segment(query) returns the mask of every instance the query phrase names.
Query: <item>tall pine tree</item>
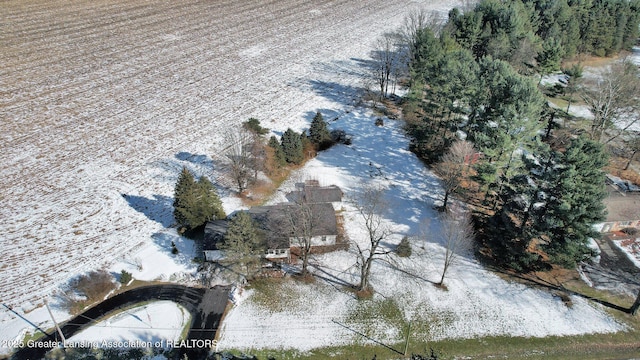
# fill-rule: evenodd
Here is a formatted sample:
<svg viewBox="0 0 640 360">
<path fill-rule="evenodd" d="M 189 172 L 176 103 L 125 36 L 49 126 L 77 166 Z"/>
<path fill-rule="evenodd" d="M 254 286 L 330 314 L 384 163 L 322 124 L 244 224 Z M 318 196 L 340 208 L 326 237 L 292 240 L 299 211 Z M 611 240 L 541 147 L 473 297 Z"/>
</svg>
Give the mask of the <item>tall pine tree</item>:
<svg viewBox="0 0 640 360">
<path fill-rule="evenodd" d="M 185 168 L 184 166 L 178 178 L 174 191 L 174 200 L 173 204 L 174 210 L 174 216 L 177 223 L 181 228 L 189 228 L 189 216 L 190 210 L 194 205 L 196 201 L 196 196 L 194 193 L 196 186 L 196 182 L 190 171 Z"/>
<path fill-rule="evenodd" d="M 550 257 L 550 261 L 566 267 L 574 267 L 577 262 L 584 260 L 590 256 L 592 252 L 588 246 L 588 239 L 599 235 L 593 228 L 594 224 L 605 219 L 605 207 L 602 201 L 606 196 L 605 174 L 602 169 L 607 163 L 607 157 L 602 145 L 594 141 L 582 138 L 573 140 L 565 152 L 560 155 L 554 178 L 551 182 L 547 202 L 542 210 L 537 224 L 547 236 L 547 241 L 542 243 L 542 248 Z"/>
<path fill-rule="evenodd" d="M 304 160 L 303 146 L 300 135 L 291 129 L 289 127 L 284 133 L 281 140 L 282 144 L 282 148 L 285 158 L 288 163 L 299 164 Z"/>
<path fill-rule="evenodd" d="M 184 167 L 175 186 L 174 199 L 174 216 L 181 231 L 189 231 L 203 225 L 208 221 L 224 218 L 226 217 L 221 202 L 213 185 L 206 177 L 202 177 L 196 182 L 192 174 Z"/>
<path fill-rule="evenodd" d="M 276 168 L 282 167 L 282 166 L 286 165 L 286 159 L 281 145 L 277 138 L 275 136 L 271 136 L 268 143 L 268 146 L 273 149 L 274 159 L 274 164 Z"/>
<path fill-rule="evenodd" d="M 309 139 L 317 150 L 324 150 L 331 146 L 332 141 L 330 133 L 328 129 L 327 123 L 325 122 L 321 113 L 317 112 L 312 121 L 309 130 Z"/>
<path fill-rule="evenodd" d="M 260 268 L 261 257 L 265 250 L 264 234 L 260 231 L 258 226 L 248 213 L 240 211 L 229 222 L 229 226 L 227 232 L 224 237 L 224 241 L 220 248 L 225 251 L 225 261 L 237 271 L 242 272 L 245 276 L 250 277 L 256 273 Z"/>
</svg>

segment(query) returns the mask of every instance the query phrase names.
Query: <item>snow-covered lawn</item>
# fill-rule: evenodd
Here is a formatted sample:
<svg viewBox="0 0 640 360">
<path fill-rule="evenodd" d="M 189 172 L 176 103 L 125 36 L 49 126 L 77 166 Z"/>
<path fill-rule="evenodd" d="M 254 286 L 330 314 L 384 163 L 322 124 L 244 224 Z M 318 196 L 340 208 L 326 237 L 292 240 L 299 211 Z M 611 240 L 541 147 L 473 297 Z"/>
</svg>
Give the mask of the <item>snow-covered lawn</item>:
<svg viewBox="0 0 640 360">
<path fill-rule="evenodd" d="M 437 216 L 432 206 L 440 199 L 441 190 L 436 179 L 407 148 L 408 144 L 398 122 L 386 120 L 384 128 L 374 126 L 374 116 L 363 110 L 355 109 L 330 125 L 354 134 L 353 145 L 335 147 L 319 155 L 284 184 L 281 194 L 303 179 L 318 179 L 322 185 L 336 184 L 344 188 L 347 195 L 358 194 L 364 184 L 372 183 L 385 188 L 385 196 L 391 206 L 385 217 L 394 234 L 384 245 L 391 250 L 405 234 L 412 239 L 413 255 L 405 259 L 392 256 L 391 264 L 381 261 L 376 262 L 372 272 L 372 284 L 376 292 L 372 300 L 359 301 L 343 286 L 356 283 L 355 255 L 346 250 L 315 257 L 313 269 L 318 281 L 312 285 L 290 281 L 276 286 L 280 305 L 275 305 L 254 290 L 226 316 L 219 348 L 291 348 L 305 351 L 317 347 L 369 341 L 356 333 L 375 334 L 375 340 L 390 343 L 402 341 L 407 322 L 412 321 L 413 336 L 428 340 L 504 335 L 509 336 L 547 336 L 619 331 L 626 328 L 604 312 L 602 308 L 579 297 L 572 297 L 571 308 L 550 293 L 505 280 L 486 270 L 467 251 L 450 271 L 445 281 L 448 290 L 439 289 L 432 284 L 438 281 L 443 261 L 444 249 L 437 238 L 438 227 Z M 348 201 L 344 203 L 345 228 L 350 239 L 365 245 L 367 241 L 360 218 Z M 397 314 L 389 320 L 388 313 Z"/>
<path fill-rule="evenodd" d="M 629 259 L 640 269 L 640 238 L 630 238 L 632 239 L 617 240 L 613 240 L 613 243 L 624 252 Z"/>
<path fill-rule="evenodd" d="M 118 343 L 127 342 L 132 345 L 127 347 L 147 347 L 151 348 L 164 347 L 167 342 L 180 340 L 182 333 L 191 320 L 190 313 L 180 306 L 170 301 L 159 301 L 127 310 L 100 322 L 68 339 L 68 342 L 83 344 L 94 344 L 98 347 L 117 347 Z"/>
</svg>

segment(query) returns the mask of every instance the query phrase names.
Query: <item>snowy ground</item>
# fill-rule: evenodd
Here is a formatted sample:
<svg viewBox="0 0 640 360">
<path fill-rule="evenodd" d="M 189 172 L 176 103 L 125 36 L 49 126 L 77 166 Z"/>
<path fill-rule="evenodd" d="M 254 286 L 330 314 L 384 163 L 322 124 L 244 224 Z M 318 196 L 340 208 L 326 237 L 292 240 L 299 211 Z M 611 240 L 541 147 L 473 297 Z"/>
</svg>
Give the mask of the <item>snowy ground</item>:
<svg viewBox="0 0 640 360">
<path fill-rule="evenodd" d="M 296 181 L 313 178 L 324 184 L 338 184 L 349 194 L 357 193 L 364 178 L 384 185 L 393 211 L 386 216 L 396 232 L 389 245 L 398 242 L 403 234 L 416 235 L 425 229 L 433 233 L 438 229 L 432 207 L 440 192 L 437 181 L 406 149 L 407 142 L 396 124 L 390 121 L 383 127 L 375 127 L 371 115 L 356 108 L 366 61 L 374 39 L 383 32 L 397 28 L 409 8 L 422 5 L 445 13 L 456 1 L 365 0 L 356 2 L 291 0 L 271 2 L 132 1 L 31 1 L 5 1 L 0 16 L 0 108 L 4 117 L 0 125 L 0 218 L 3 224 L 0 300 L 31 322 L 46 329 L 53 325 L 41 302 L 72 276 L 103 267 L 116 274 L 127 268 L 137 279 L 194 281 L 193 242 L 179 237 L 172 227 L 172 190 L 181 167 L 212 177 L 220 189 L 227 213 L 240 207 L 217 170 L 216 156 L 229 129 L 250 117 L 258 118 L 278 136 L 289 126 L 301 131 L 319 109 L 327 119 L 340 118 L 330 125 L 354 134 L 354 146 L 339 146 L 316 158 L 282 187 L 289 190 Z M 396 301 L 406 319 L 435 316 L 423 335 L 434 338 L 507 334 L 529 336 L 617 331 L 623 328 L 597 308 L 578 298 L 570 309 L 549 294 L 504 281 L 482 269 L 472 258 L 466 256 L 460 266 L 451 270 L 447 293 L 434 289 L 428 282 L 436 280 L 443 251 L 435 238 L 415 243 L 416 256 L 398 264 L 416 277 L 397 272 L 378 262 L 374 268 L 373 283 L 378 292 L 374 301 L 386 296 Z M 228 315 L 221 344 L 228 347 L 264 346 L 306 348 L 360 339 L 334 320 L 354 329 L 379 326 L 380 322 L 364 323 L 355 316 L 362 305 L 330 281 L 313 289 L 293 284 L 291 291 L 314 305 L 312 313 L 294 305 L 285 313 L 268 313 L 248 298 Z M 339 252 L 316 258 L 317 273 L 337 282 L 354 282 L 351 254 Z M 20 339 L 31 324 L 3 308 L 0 314 L 0 340 Z M 360 232 L 351 207 L 345 205 L 350 237 L 359 240 Z M 383 329 L 388 339 L 397 339 L 399 327 L 391 325 Z M 61 321 L 70 315 L 54 305 L 54 316 Z M 172 240 L 181 251 L 176 257 L 170 253 Z M 0 348 L 0 355 L 12 349 Z"/>
<path fill-rule="evenodd" d="M 620 240 L 613 240 L 613 242 L 618 248 L 622 250 L 629 259 L 640 269 L 640 238 Z"/>
<path fill-rule="evenodd" d="M 254 116 L 279 135 L 288 127 L 300 130 L 307 127 L 316 110 L 340 112 L 357 101 L 367 58 L 377 36 L 398 27 L 408 10 L 420 6 L 445 13 L 457 2 L 453 0 L 420 1 L 382 0 L 349 1 L 323 0 L 310 2 L 301 0 L 242 2 L 229 0 L 210 2 L 191 0 L 177 2 L 121 0 L 35 1 L 5 0 L 0 11 L 0 113 L 0 188 L 3 256 L 0 265 L 0 301 L 43 328 L 52 325 L 41 302 L 75 274 L 104 267 L 116 273 L 123 268 L 142 269 L 133 275 L 144 279 L 189 277 L 195 268 L 182 256 L 175 266 L 169 254 L 171 240 L 187 251 L 192 246 L 172 230 L 172 190 L 181 167 L 212 177 L 221 190 L 227 212 L 239 208 L 218 172 L 215 157 L 229 129 Z M 2 307 L 0 311 L 0 340 L 20 338 L 31 325 Z M 60 309 L 54 309 L 58 321 L 70 317 Z M 166 267 L 152 254 L 162 254 Z"/>
<path fill-rule="evenodd" d="M 283 185 L 283 189 L 292 188 L 295 182 L 307 179 L 318 179 L 322 185 L 336 184 L 344 188 L 347 194 L 357 194 L 365 183 L 371 182 L 386 189 L 385 195 L 391 206 L 385 217 L 394 234 L 384 245 L 392 249 L 405 234 L 411 237 L 414 254 L 409 259 L 391 258 L 400 271 L 383 262 L 374 263 L 372 283 L 377 293 L 370 301 L 359 301 L 341 286 L 355 283 L 357 279 L 353 253 L 343 251 L 317 256 L 314 260 L 314 272 L 320 280 L 314 285 L 286 283 L 280 291 L 286 294 L 281 310 L 254 300 L 256 293 L 251 293 L 225 317 L 219 348 L 291 348 L 305 351 L 317 347 L 367 341 L 355 333 L 376 334 L 375 340 L 387 343 L 401 342 L 407 322 L 412 320 L 416 336 L 427 339 L 460 338 L 494 335 L 533 336 L 564 335 L 600 332 L 614 332 L 626 328 L 605 313 L 603 309 L 581 298 L 572 297 L 573 306 L 569 308 L 558 298 L 549 293 L 504 280 L 486 270 L 468 253 L 463 254 L 460 263 L 452 269 L 446 281 L 448 292 L 432 286 L 439 278 L 444 251 L 437 237 L 438 227 L 433 204 L 440 200 L 441 192 L 437 180 L 414 155 L 407 151 L 408 141 L 403 135 L 398 122 L 387 120 L 384 127 L 374 127 L 374 117 L 355 109 L 330 125 L 354 134 L 353 145 L 336 147 L 322 153 Z M 344 203 L 347 234 L 352 240 L 366 243 L 360 219 L 348 201 Z M 396 304 L 401 315 L 392 322 L 371 315 L 369 311 L 391 299 Z"/>
<path fill-rule="evenodd" d="M 545 86 L 552 86 L 558 84 L 566 84 L 568 80 L 568 76 L 560 72 L 543 76 L 540 83 Z M 578 117 L 588 119 L 593 119 L 593 115 L 588 106 L 580 104 L 571 104 L 569 114 Z M 600 67 L 596 68 L 592 67 L 585 67 L 583 71 L 583 79 L 592 79 L 600 77 L 603 71 L 605 71 L 606 67 Z M 628 60 L 635 64 L 640 65 L 640 47 L 634 47 L 632 52 L 625 58 L 620 60 Z M 627 119 L 620 119 L 618 126 L 625 129 L 634 118 L 629 118 Z M 629 131 L 640 131 L 640 122 L 636 122 L 627 128 Z M 553 107 L 557 107 L 556 105 L 549 101 L 549 105 Z"/>
<path fill-rule="evenodd" d="M 100 322 L 68 339 L 68 342 L 80 344 L 90 344 L 95 347 L 118 347 L 117 343 L 127 342 L 135 347 L 147 347 L 152 348 L 165 347 L 166 342 L 180 340 L 183 331 L 190 322 L 190 316 L 187 310 L 172 302 L 166 301 L 159 301 L 130 309 Z"/>
</svg>

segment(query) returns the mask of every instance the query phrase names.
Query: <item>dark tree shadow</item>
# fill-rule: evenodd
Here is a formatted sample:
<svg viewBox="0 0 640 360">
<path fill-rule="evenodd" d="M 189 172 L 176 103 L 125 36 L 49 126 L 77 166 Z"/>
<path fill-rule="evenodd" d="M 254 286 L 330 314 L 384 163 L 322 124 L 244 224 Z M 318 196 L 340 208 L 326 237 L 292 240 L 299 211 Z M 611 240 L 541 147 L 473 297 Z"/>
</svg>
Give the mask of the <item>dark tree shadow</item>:
<svg viewBox="0 0 640 360">
<path fill-rule="evenodd" d="M 544 289 L 556 291 L 580 297 L 600 304 L 606 307 L 625 313 L 631 313 L 631 309 L 603 300 L 567 288 L 561 285 L 552 283 L 537 276 L 528 276 L 528 275 L 509 272 L 499 268 L 492 268 L 491 270 L 508 275 L 521 281 L 529 285 Z"/>
<path fill-rule="evenodd" d="M 154 195 L 151 199 L 141 196 L 122 194 L 122 196 L 132 208 L 141 213 L 151 220 L 155 221 L 166 227 L 170 227 L 174 220 L 173 215 L 173 198 L 161 195 Z"/>
<path fill-rule="evenodd" d="M 180 152 L 175 155 L 176 159 L 182 161 L 186 161 L 195 164 L 203 166 L 207 166 L 212 167 L 213 165 L 213 161 L 209 156 L 200 154 L 192 154 L 188 152 Z"/>
</svg>

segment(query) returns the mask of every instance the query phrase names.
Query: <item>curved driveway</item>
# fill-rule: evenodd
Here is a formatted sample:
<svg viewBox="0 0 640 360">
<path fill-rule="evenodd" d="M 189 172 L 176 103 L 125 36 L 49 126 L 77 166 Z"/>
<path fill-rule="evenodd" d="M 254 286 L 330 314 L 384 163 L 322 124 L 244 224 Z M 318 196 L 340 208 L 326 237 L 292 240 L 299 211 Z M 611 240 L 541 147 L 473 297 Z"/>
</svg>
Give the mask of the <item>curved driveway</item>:
<svg viewBox="0 0 640 360">
<path fill-rule="evenodd" d="M 93 324 L 101 318 L 117 310 L 143 302 L 162 300 L 172 301 L 186 308 L 192 316 L 191 325 L 187 340 L 209 340 L 214 339 L 227 303 L 230 288 L 218 286 L 210 289 L 194 288 L 178 285 L 152 285 L 133 289 L 112 297 L 96 305 L 61 325 L 61 331 L 67 339 Z M 41 359 L 52 347 L 47 344 L 52 340 L 57 339 L 57 333 L 39 340 L 36 346 L 20 349 L 11 357 L 16 360 L 29 359 Z M 204 351 L 208 353 L 208 349 L 184 349 L 191 355 Z"/>
</svg>

